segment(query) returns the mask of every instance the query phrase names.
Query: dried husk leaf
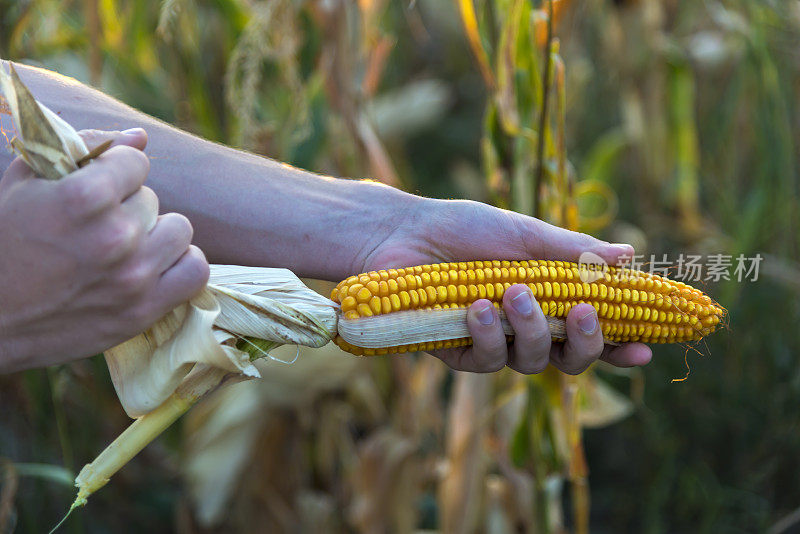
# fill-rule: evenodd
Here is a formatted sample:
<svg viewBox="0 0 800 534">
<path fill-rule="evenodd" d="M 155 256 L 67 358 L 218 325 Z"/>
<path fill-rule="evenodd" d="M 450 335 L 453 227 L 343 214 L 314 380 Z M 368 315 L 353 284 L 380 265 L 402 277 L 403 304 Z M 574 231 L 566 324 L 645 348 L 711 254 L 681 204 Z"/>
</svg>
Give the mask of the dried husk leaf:
<svg viewBox="0 0 800 534">
<path fill-rule="evenodd" d="M 231 497 L 252 453 L 262 424 L 269 415 L 263 413 L 258 390 L 261 384 L 254 381 L 231 388 L 223 388 L 189 413 L 186 420 L 187 429 L 185 474 L 189 491 L 196 505 L 195 510 L 198 521 L 205 527 L 215 524 L 223 516 Z"/>
<path fill-rule="evenodd" d="M 228 341 L 232 336 L 223 332 L 215 335 L 213 325 L 220 312 L 219 304 L 210 291 L 206 290 L 195 298 L 173 310 L 143 333 L 107 351 L 105 357 L 118 396 L 126 412 L 130 417 L 139 417 L 160 405 L 179 385 L 197 362 L 231 372 L 241 373 L 249 377 L 260 377 L 258 371 L 250 362 L 247 354 L 221 342 Z"/>
<path fill-rule="evenodd" d="M 196 298 L 172 311 L 145 332 L 106 352 L 106 360 L 119 398 L 129 416 L 138 417 L 157 407 L 174 391 L 197 362 L 248 377 L 260 377 L 258 370 L 251 364 L 249 355 L 235 347 L 237 339 L 248 337 L 280 343 L 318 347 L 328 343 L 336 330 L 336 304 L 307 288 L 290 270 L 263 268 L 213 265 L 209 287 Z"/>
<path fill-rule="evenodd" d="M 471 336 L 467 324 L 467 308 L 449 308 L 445 309 L 431 309 L 409 310 L 356 319 L 339 318 L 338 332 L 342 339 L 355 346 L 367 348 L 377 348 L 462 338 Z M 563 319 L 545 315 L 553 338 L 566 338 L 566 327 Z M 502 328 L 506 335 L 513 335 L 514 331 L 504 312 L 498 311 Z"/>
<path fill-rule="evenodd" d="M 78 169 L 78 162 L 90 152 L 83 140 L 71 126 L 42 104 L 38 103 L 20 79 L 15 69 L 11 65 L 9 74 L 0 66 L 0 88 L 3 93 L 17 128 L 18 136 L 11 143 L 12 147 L 40 177 L 56 180 Z"/>
<path fill-rule="evenodd" d="M 439 487 L 439 501 L 441 505 L 441 523 L 443 532 L 473 532 L 477 530 L 479 518 L 478 512 L 483 506 L 482 482 L 487 471 L 487 461 L 481 445 L 488 431 L 485 424 L 484 410 L 490 405 L 491 376 L 486 374 L 458 373 L 455 378 L 448 424 L 446 452 L 447 468 Z"/>
<path fill-rule="evenodd" d="M 209 288 L 219 302 L 221 311 L 215 323 L 219 327 L 237 334 L 287 344 L 321 347 L 330 341 L 335 335 L 337 327 L 336 304 L 311 290 L 289 270 L 283 269 L 213 265 Z"/>
</svg>

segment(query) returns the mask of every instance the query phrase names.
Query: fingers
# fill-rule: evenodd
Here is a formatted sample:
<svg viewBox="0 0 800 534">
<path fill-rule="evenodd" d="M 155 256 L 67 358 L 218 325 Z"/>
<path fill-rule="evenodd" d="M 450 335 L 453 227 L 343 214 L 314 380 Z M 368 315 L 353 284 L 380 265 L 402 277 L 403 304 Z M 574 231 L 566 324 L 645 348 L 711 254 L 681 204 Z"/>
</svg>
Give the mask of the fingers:
<svg viewBox="0 0 800 534">
<path fill-rule="evenodd" d="M 551 344 L 551 336 L 549 327 L 541 308 L 536 302 L 530 289 L 522 284 L 517 284 L 510 287 L 503 296 L 503 309 L 509 322 L 515 331 L 514 343 L 509 350 L 508 366 L 517 371 L 524 374 L 535 374 L 543 371 L 548 366 Z"/>
<path fill-rule="evenodd" d="M 55 184 L 64 201 L 64 207 L 74 218 L 83 219 L 92 217 L 116 205 L 140 189 L 145 181 L 149 170 L 149 161 L 146 155 L 139 150 L 126 146 L 115 146 L 97 158 L 90 164 L 68 175 Z"/>
<path fill-rule="evenodd" d="M 208 281 L 209 275 L 209 265 L 202 251 L 194 246 L 190 246 L 188 250 L 182 255 L 176 263 L 163 273 L 155 287 L 152 302 L 158 316 L 162 316 L 195 295 L 204 288 Z"/>
<path fill-rule="evenodd" d="M 525 285 L 510 286 L 504 295 L 503 309 L 515 332 L 514 342 L 509 348 L 506 344 L 496 309 L 487 301 L 478 301 L 472 305 L 467 317 L 470 332 L 474 341 L 473 347 L 441 350 L 432 353 L 455 370 L 475 372 L 491 372 L 501 369 L 504 363 L 516 371 L 525 374 L 536 374 L 542 372 L 549 362 L 564 373 L 575 375 L 584 372 L 591 364 L 600 359 L 619 367 L 645 366 L 652 357 L 651 349 L 643 343 L 627 343 L 620 346 L 604 346 L 602 333 L 595 309 L 590 304 L 581 304 L 571 309 L 566 321 L 567 341 L 563 343 L 552 343 L 549 326 L 539 306 L 531 295 L 531 307 L 530 312 L 526 300 L 528 289 Z"/>
<path fill-rule="evenodd" d="M 119 146 L 125 146 L 141 151 L 146 147 L 148 139 L 146 132 L 141 128 L 133 128 L 124 131 L 82 130 L 78 133 L 83 139 L 90 151 L 108 141 L 113 141 L 109 149 Z M 4 186 L 28 178 L 34 178 L 35 174 L 21 158 L 16 158 L 7 169 L 0 181 Z M 128 190 L 127 197 L 132 191 Z M 97 196 L 100 196 L 102 192 L 98 192 Z M 86 196 L 82 194 L 78 196 Z"/>
<path fill-rule="evenodd" d="M 497 371 L 507 364 L 508 356 L 506 338 L 501 326 L 497 309 L 489 300 L 481 299 L 473 303 L 470 307 L 467 314 L 467 323 L 470 334 L 473 339 L 473 345 L 465 349 L 454 349 L 435 351 L 433 354 L 455 370 L 484 373 Z"/>
<path fill-rule="evenodd" d="M 158 198 L 154 192 L 149 187 L 141 187 L 137 192 L 127 198 L 121 205 L 122 212 L 138 223 L 145 233 L 150 232 L 156 224 L 158 216 L 159 203 Z"/>
<path fill-rule="evenodd" d="M 123 145 L 142 150 L 146 147 L 148 139 L 146 132 L 141 128 L 133 128 L 123 131 L 108 131 L 91 129 L 81 130 L 78 133 L 83 139 L 90 151 L 108 141 L 112 141 L 111 147 Z"/>
<path fill-rule="evenodd" d="M 143 242 L 141 253 L 154 267 L 155 271 L 163 276 L 187 251 L 191 242 L 193 235 L 192 225 L 186 217 L 175 213 L 169 213 L 159 217 L 155 226 Z"/>
<path fill-rule="evenodd" d="M 604 351 L 600 359 L 618 367 L 630 367 L 647 365 L 652 357 L 652 351 L 647 345 L 640 343 L 628 343 L 617 347 L 607 346 Z"/>
<path fill-rule="evenodd" d="M 467 316 L 467 325 L 473 340 L 472 350 L 464 352 L 468 359 L 466 363 L 471 366 L 471 370 L 478 372 L 493 372 L 502 368 L 507 364 L 508 356 L 506 338 L 500 322 L 498 311 L 490 301 L 485 299 L 480 299 L 470 306 Z"/>
<path fill-rule="evenodd" d="M 566 326 L 567 340 L 561 345 L 554 345 L 551 350 L 550 357 L 551 363 L 560 370 L 565 373 L 573 375 L 579 374 L 584 371 L 595 361 L 600 357 L 604 349 L 603 338 L 596 311 L 593 306 L 586 304 L 579 304 L 571 309 L 566 320 Z"/>
</svg>

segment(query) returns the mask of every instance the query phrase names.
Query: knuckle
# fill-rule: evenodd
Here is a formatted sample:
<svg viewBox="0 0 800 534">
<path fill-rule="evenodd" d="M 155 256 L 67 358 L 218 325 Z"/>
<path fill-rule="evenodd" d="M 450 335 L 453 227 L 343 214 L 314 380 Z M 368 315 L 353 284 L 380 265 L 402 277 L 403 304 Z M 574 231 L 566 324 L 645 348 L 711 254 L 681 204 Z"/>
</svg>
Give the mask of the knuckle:
<svg viewBox="0 0 800 534">
<path fill-rule="evenodd" d="M 148 198 L 153 199 L 158 199 L 158 197 L 154 190 L 153 190 L 149 187 L 145 186 L 141 186 L 139 189 L 139 193 Z"/>
<path fill-rule="evenodd" d="M 493 359 L 486 362 L 482 366 L 482 371 L 484 372 L 491 373 L 496 372 L 502 369 L 506 366 L 506 362 L 500 359 Z"/>
<path fill-rule="evenodd" d="M 587 370 L 594 360 L 592 359 L 584 359 L 574 355 L 565 357 L 560 363 L 561 363 L 558 368 L 566 374 L 573 375 L 578 375 Z"/>
<path fill-rule="evenodd" d="M 110 222 L 105 225 L 102 236 L 99 240 L 99 254 L 102 260 L 113 263 L 126 257 L 135 250 L 140 234 L 140 229 L 134 222 L 123 218 L 118 218 L 114 222 Z"/>
<path fill-rule="evenodd" d="M 91 177 L 83 177 L 66 181 L 63 190 L 63 196 L 64 204 L 69 214 L 76 218 L 83 218 L 97 213 L 109 207 L 112 203 L 113 197 L 111 189 L 104 175 Z"/>
<path fill-rule="evenodd" d="M 549 349 L 552 339 L 548 325 L 543 320 L 542 322 L 536 321 L 532 328 L 526 329 L 522 332 L 515 334 L 517 341 L 521 341 L 524 345 L 537 350 L 541 348 L 542 350 Z"/>
<path fill-rule="evenodd" d="M 111 132 L 106 132 L 96 129 L 82 129 L 78 133 L 87 145 L 91 146 L 96 145 L 102 142 L 107 138 L 108 138 Z"/>
<path fill-rule="evenodd" d="M 592 362 L 598 359 L 602 356 L 605 346 L 601 336 L 598 336 L 594 341 L 593 339 L 592 345 L 589 350 L 589 358 Z"/>
<path fill-rule="evenodd" d="M 583 365 L 585 366 L 575 367 L 565 367 L 561 369 L 563 373 L 574 376 L 581 374 L 588 368 L 588 365 Z"/>
<path fill-rule="evenodd" d="M 139 332 L 151 326 L 151 325 L 160 318 L 151 309 L 148 305 L 143 303 L 129 306 L 125 312 L 126 323 L 132 327 L 131 329 L 135 332 Z"/>
<path fill-rule="evenodd" d="M 164 217 L 168 217 L 172 225 L 171 232 L 175 241 L 184 242 L 188 245 L 192 240 L 194 231 L 191 223 L 188 218 L 183 215 L 176 213 L 169 213 Z"/>
<path fill-rule="evenodd" d="M 495 372 L 506 366 L 508 358 L 507 355 L 507 347 L 504 340 L 502 342 L 492 343 L 478 350 L 477 358 L 480 362 L 480 370 L 483 372 Z"/>
<path fill-rule="evenodd" d="M 186 279 L 193 288 L 199 289 L 206 285 L 210 276 L 210 267 L 204 255 L 198 248 L 191 246 L 189 250 L 184 266 Z"/>
<path fill-rule="evenodd" d="M 158 196 L 151 188 L 145 186 L 141 186 L 137 194 L 141 196 L 142 202 L 147 208 L 150 213 L 156 218 L 156 224 L 158 224 L 158 214 L 160 203 Z"/>
<path fill-rule="evenodd" d="M 528 375 L 532 375 L 539 374 L 544 371 L 547 367 L 549 363 L 546 358 L 541 361 L 525 362 L 527 363 L 519 364 L 515 365 L 514 369 L 522 374 Z"/>
<path fill-rule="evenodd" d="M 119 271 L 117 278 L 117 286 L 122 294 L 133 296 L 145 293 L 153 283 L 155 278 L 153 270 L 147 266 L 144 262 L 136 262 Z"/>
<path fill-rule="evenodd" d="M 591 338 L 584 340 L 580 343 L 571 344 L 572 349 L 581 362 L 591 362 L 599 358 L 604 349 L 603 339 L 601 335 L 593 335 Z"/>
<path fill-rule="evenodd" d="M 137 149 L 132 149 L 132 156 L 133 160 L 137 162 L 140 167 L 140 172 L 145 175 L 149 172 L 150 166 L 150 161 L 146 154 L 142 151 Z"/>
<path fill-rule="evenodd" d="M 549 364 L 548 358 L 544 358 L 542 362 L 538 362 L 534 365 L 530 367 L 530 374 L 539 374 L 545 371 Z"/>
<path fill-rule="evenodd" d="M 149 171 L 150 163 L 148 158 L 143 151 L 126 145 L 118 145 L 111 148 L 107 153 L 110 159 L 119 159 L 121 164 L 123 163 L 128 168 L 132 168 L 138 174 L 147 174 Z"/>
<path fill-rule="evenodd" d="M 116 145 L 107 150 L 108 151 L 97 159 L 107 165 L 112 165 L 116 168 L 127 169 L 138 176 L 145 175 L 150 171 L 150 160 L 145 153 L 138 149 L 125 145 Z"/>
</svg>

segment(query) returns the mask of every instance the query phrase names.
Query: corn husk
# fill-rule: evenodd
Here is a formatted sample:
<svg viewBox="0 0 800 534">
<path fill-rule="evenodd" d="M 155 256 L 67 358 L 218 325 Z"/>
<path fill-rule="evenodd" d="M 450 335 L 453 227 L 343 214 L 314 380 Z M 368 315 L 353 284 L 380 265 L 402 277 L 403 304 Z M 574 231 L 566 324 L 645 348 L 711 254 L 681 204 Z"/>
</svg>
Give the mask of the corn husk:
<svg viewBox="0 0 800 534">
<path fill-rule="evenodd" d="M 343 340 L 358 347 L 371 348 L 378 348 L 470 337 L 467 321 L 468 308 L 408 310 L 365 318 L 350 319 L 340 318 L 337 331 Z M 553 338 L 566 338 L 566 322 L 562 319 L 546 315 L 546 319 Z M 513 335 L 514 331 L 503 310 L 498 310 L 500 321 L 505 335 Z"/>
<path fill-rule="evenodd" d="M 198 362 L 227 371 L 242 374 L 248 377 L 260 377 L 259 373 L 251 363 L 247 354 L 235 348 L 235 337 L 222 331 L 214 331 L 213 324 L 220 311 L 220 306 L 210 291 L 206 290 L 191 301 L 175 309 L 145 332 L 126 342 L 105 352 L 105 356 L 111 377 L 119 398 L 127 414 L 134 418 L 144 415 L 162 404 L 177 388 Z"/>
<path fill-rule="evenodd" d="M 83 140 L 71 126 L 44 105 L 37 102 L 28 89 L 22 82 L 12 65 L 8 74 L 0 65 L 0 87 L 17 129 L 17 136 L 11 140 L 11 146 L 40 177 L 55 180 L 78 169 L 80 163 L 89 153 L 88 148 Z"/>
<path fill-rule="evenodd" d="M 289 270 L 283 269 L 219 265 L 213 265 L 208 288 L 220 304 L 221 312 L 215 323 L 218 327 L 237 334 L 281 343 L 317 347 L 325 345 L 336 335 L 337 327 L 336 304 L 311 290 Z"/>
<path fill-rule="evenodd" d="M 336 333 L 336 305 L 308 288 L 290 271 L 283 269 L 212 265 L 210 284 L 205 291 L 187 303 L 175 309 L 145 332 L 118 346 L 106 351 L 106 359 L 119 399 L 130 417 L 139 417 L 159 406 L 171 395 L 196 364 L 200 363 L 247 377 L 261 377 L 251 362 L 251 356 L 235 346 L 242 338 L 255 338 L 282 344 L 291 344 L 318 347 L 327 343 Z"/>
<path fill-rule="evenodd" d="M 246 338 L 255 332 L 276 337 L 263 344 L 272 348 L 287 342 L 302 342 L 317 346 L 336 335 L 336 305 L 303 285 L 297 277 L 285 269 L 260 269 L 248 267 L 212 266 L 212 281 L 215 272 L 221 273 L 217 282 L 249 272 L 257 283 L 246 284 L 245 291 L 236 291 L 225 283 L 209 285 L 203 293 L 170 313 L 145 332 L 107 352 L 107 359 L 118 396 L 129 415 L 142 415 L 99 455 L 97 459 L 83 468 L 76 479 L 78 494 L 70 510 L 85 504 L 89 495 L 106 484 L 112 475 L 203 397 L 226 381 L 238 381 L 260 375 L 249 359 L 269 356 L 268 352 Z M 284 297 L 297 304 L 303 311 L 281 302 Z M 244 341 L 257 348 L 244 350 L 240 341 Z M 275 323 L 272 327 L 259 326 L 260 322 Z M 237 331 L 221 329 L 219 323 Z"/>
</svg>

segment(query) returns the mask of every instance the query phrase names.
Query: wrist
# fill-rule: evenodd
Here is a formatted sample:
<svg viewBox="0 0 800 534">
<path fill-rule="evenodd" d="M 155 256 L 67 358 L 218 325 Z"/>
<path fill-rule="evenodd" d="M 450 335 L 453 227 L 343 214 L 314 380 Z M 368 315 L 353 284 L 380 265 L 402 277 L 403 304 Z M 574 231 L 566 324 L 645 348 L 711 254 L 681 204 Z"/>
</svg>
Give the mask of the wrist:
<svg viewBox="0 0 800 534">
<path fill-rule="evenodd" d="M 385 185 L 372 182 L 356 182 L 357 189 L 354 193 L 354 198 L 358 198 L 360 206 L 354 213 L 353 228 L 358 229 L 358 243 L 351 255 L 352 261 L 345 276 L 363 272 L 376 266 L 376 256 L 391 262 L 391 258 L 386 258 L 387 253 L 394 249 L 400 250 L 409 245 L 416 244 L 426 236 L 420 230 L 426 228 L 427 215 L 432 213 L 430 205 L 437 200 L 419 196 Z"/>
</svg>

